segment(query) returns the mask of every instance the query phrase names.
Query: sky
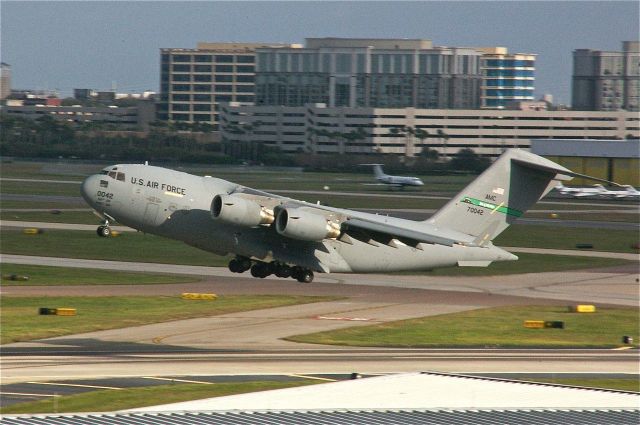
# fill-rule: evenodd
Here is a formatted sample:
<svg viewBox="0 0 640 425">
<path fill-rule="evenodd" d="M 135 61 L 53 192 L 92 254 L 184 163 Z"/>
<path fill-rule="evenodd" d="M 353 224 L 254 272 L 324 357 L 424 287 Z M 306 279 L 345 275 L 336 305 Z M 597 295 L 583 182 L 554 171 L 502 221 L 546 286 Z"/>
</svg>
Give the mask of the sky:
<svg viewBox="0 0 640 425">
<path fill-rule="evenodd" d="M 431 39 L 436 46 L 505 46 L 512 53 L 536 53 L 536 96 L 551 92 L 558 103 L 570 103 L 571 89 L 572 51 L 579 48 L 620 51 L 622 40 L 638 40 L 640 1 L 584 1 L 416 1 L 412 2 L 390 1 L 293 1 L 283 2 L 261 1 L 62 1 L 0 1 L 0 60 L 12 66 L 12 88 L 57 90 L 64 96 L 72 95 L 73 88 L 110 89 L 115 86 L 118 92 L 159 91 L 159 48 L 195 48 L 198 42 L 257 42 L 304 43 L 305 37 L 402 38 Z"/>
</svg>

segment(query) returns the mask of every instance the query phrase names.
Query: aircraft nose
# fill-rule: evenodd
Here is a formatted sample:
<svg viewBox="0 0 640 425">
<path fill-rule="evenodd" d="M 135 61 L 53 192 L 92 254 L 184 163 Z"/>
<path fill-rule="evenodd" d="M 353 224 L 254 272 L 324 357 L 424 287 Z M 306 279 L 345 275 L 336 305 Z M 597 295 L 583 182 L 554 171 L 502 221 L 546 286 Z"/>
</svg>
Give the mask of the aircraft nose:
<svg viewBox="0 0 640 425">
<path fill-rule="evenodd" d="M 94 205 L 95 198 L 98 185 L 99 175 L 91 175 L 82 182 L 80 191 L 82 196 L 87 203 L 92 206 Z"/>
</svg>

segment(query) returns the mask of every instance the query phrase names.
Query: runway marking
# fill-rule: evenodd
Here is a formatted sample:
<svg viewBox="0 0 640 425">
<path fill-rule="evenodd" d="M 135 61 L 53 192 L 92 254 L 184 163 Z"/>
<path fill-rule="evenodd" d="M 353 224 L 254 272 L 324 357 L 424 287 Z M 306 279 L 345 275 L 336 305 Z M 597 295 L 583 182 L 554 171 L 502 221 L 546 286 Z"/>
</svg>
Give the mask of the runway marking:
<svg viewBox="0 0 640 425">
<path fill-rule="evenodd" d="M 335 379 L 325 378 L 313 376 L 297 374 L 289 374 L 288 376 L 292 377 L 296 377 L 300 378 L 316 380 L 332 382 L 338 381 Z"/>
<path fill-rule="evenodd" d="M 45 397 L 61 397 L 61 395 L 57 394 L 39 394 L 27 393 L 7 392 L 0 392 L 0 395 L 13 395 L 26 396 Z"/>
<path fill-rule="evenodd" d="M 315 319 L 322 320 L 330 320 L 351 321 L 370 321 L 374 319 L 368 318 L 360 318 L 342 317 L 338 317 L 320 316 L 316 316 Z"/>
<path fill-rule="evenodd" d="M 176 382 L 192 383 L 197 384 L 205 384 L 212 385 L 216 383 L 203 381 L 190 380 L 182 379 L 166 378 L 158 377 L 144 376 L 141 378 L 148 379 Z"/>
<path fill-rule="evenodd" d="M 619 347 L 611 349 L 612 350 L 627 350 L 633 348 L 632 346 L 621 346 L 623 347 Z"/>
<path fill-rule="evenodd" d="M 80 384 L 57 383 L 51 382 L 40 382 L 32 381 L 26 383 L 30 384 L 45 385 L 58 386 L 81 387 L 87 388 L 106 389 L 119 390 L 124 389 L 119 387 L 100 386 Z"/>
</svg>

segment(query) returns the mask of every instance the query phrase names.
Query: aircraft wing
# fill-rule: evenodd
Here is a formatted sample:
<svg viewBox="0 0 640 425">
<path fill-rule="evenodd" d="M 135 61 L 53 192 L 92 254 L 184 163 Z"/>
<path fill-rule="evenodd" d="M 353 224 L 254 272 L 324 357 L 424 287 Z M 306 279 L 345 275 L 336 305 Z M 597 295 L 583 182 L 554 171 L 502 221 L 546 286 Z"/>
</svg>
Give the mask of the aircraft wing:
<svg viewBox="0 0 640 425">
<path fill-rule="evenodd" d="M 341 231 L 347 235 L 355 233 L 360 235 L 364 233 L 372 236 L 371 239 L 376 239 L 388 242 L 393 239 L 397 239 L 407 244 L 414 245 L 421 243 L 435 244 L 447 246 L 458 244 L 469 246 L 476 246 L 473 236 L 446 229 L 439 229 L 427 223 L 382 215 L 362 212 L 306 202 L 246 187 L 240 186 L 232 193 L 248 195 L 261 204 L 275 204 L 274 210 L 283 209 L 293 209 L 303 207 L 307 210 L 326 217 L 328 221 L 332 221 L 340 226 Z"/>
</svg>

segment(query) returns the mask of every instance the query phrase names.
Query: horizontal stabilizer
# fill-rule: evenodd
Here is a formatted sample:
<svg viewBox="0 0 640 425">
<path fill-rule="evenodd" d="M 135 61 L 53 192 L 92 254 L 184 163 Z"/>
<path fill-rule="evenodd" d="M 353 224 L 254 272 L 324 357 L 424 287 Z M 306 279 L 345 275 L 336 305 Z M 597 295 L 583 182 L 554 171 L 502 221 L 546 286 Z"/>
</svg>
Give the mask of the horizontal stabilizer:
<svg viewBox="0 0 640 425">
<path fill-rule="evenodd" d="M 458 263 L 457 263 L 459 267 L 487 267 L 493 262 L 491 261 L 458 261 Z"/>
</svg>

